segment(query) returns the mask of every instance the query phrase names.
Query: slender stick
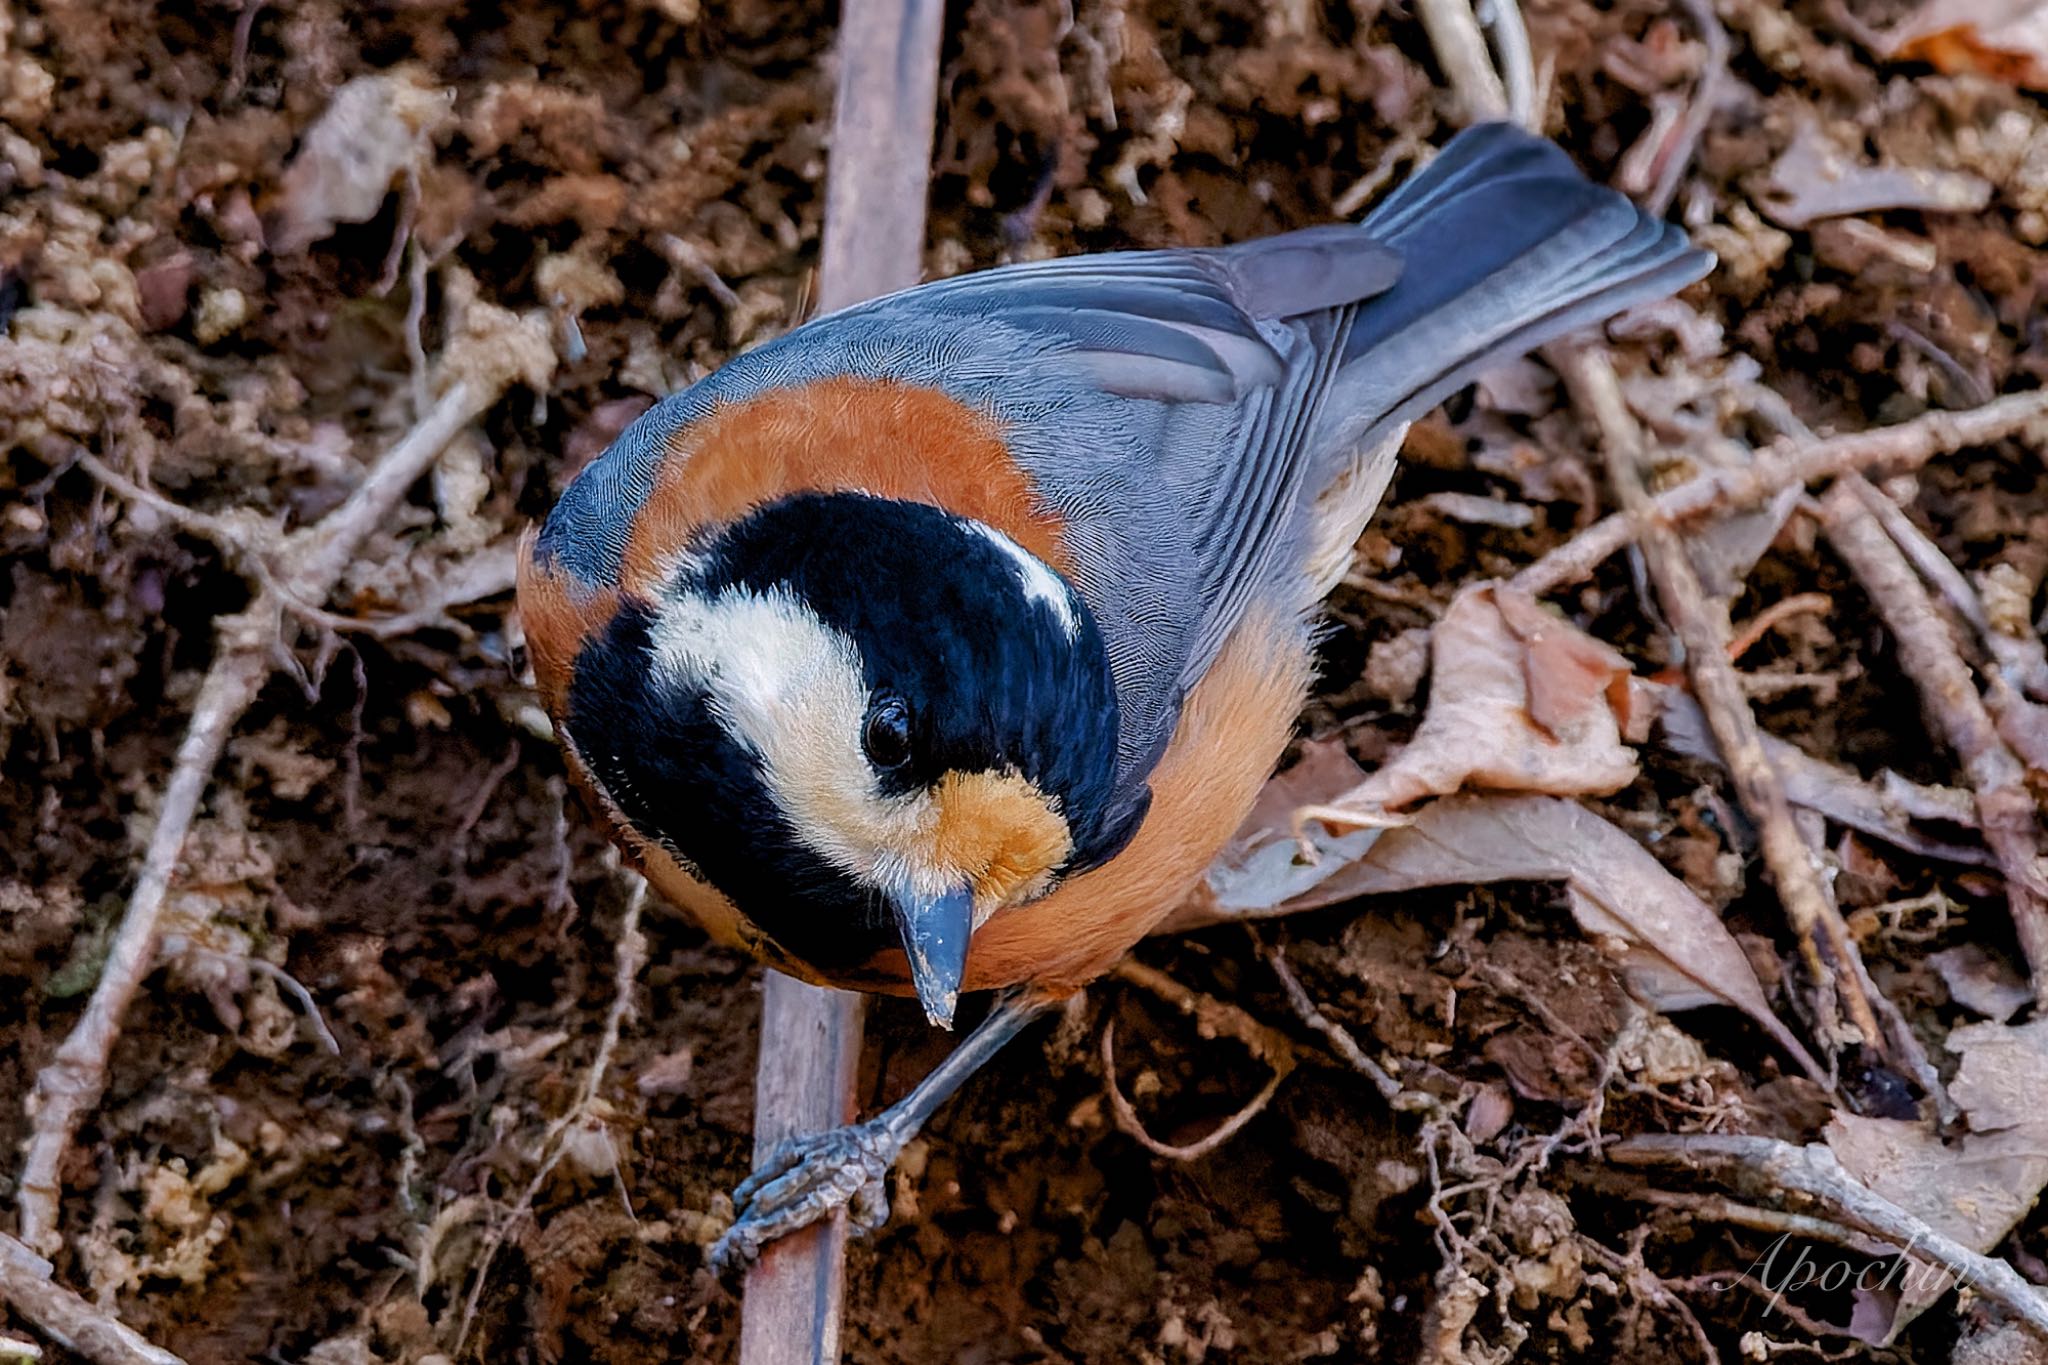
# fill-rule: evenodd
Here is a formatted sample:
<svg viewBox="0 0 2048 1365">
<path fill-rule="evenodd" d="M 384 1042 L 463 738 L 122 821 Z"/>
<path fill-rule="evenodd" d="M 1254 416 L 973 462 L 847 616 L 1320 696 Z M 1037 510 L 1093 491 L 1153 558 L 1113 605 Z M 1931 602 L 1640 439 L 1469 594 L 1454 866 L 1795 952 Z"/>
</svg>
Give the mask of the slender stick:
<svg viewBox="0 0 2048 1365">
<path fill-rule="evenodd" d="M 1481 27 L 1468 0 L 1419 0 L 1415 8 L 1449 84 L 1459 102 L 1458 123 L 1507 118 L 1511 113 L 1507 91 L 1488 51 Z"/>
<path fill-rule="evenodd" d="M 1946 1267 L 1960 1283 L 2004 1308 L 2039 1336 L 2048 1339 L 2048 1294 L 2025 1280 L 2007 1261 L 1978 1253 L 1943 1234 L 1854 1179 L 1825 1144 L 1795 1145 L 1761 1137 L 1704 1134 L 1660 1135 L 1636 1136 L 1608 1148 L 1605 1157 L 1615 1165 L 1706 1170 L 1746 1191 L 1762 1191 L 1779 1198 L 1796 1194 L 1818 1202 L 1838 1219 L 1856 1224 L 1897 1247 Z"/>
<path fill-rule="evenodd" d="M 52 1278 L 52 1267 L 17 1239 L 0 1233 L 0 1298 L 24 1319 L 78 1355 L 102 1365 L 185 1365 L 180 1357 L 149 1342 L 120 1321 L 58 1283 Z"/>
<path fill-rule="evenodd" d="M 1643 433 L 1627 406 L 1611 364 L 1602 349 L 1554 347 L 1549 354 L 1579 407 L 1592 417 L 1605 446 L 1610 475 L 1625 515 L 1630 518 L 1673 629 L 1683 647 L 1687 669 L 1743 808 L 1757 824 L 1763 855 L 1789 919 L 1797 931 L 1808 969 L 1825 999 L 1839 987 L 1848 1018 L 1871 1046 L 1882 1046 L 1885 1037 L 1864 992 L 1857 951 L 1837 908 L 1825 891 L 1812 853 L 1794 823 L 1783 782 L 1765 754 L 1758 725 L 1726 648 L 1730 630 L 1725 602 L 1708 598 L 1677 531 L 1659 518 L 1641 477 L 1646 455 Z M 1832 966 L 1818 951 L 1823 938 L 1834 960 Z"/>
<path fill-rule="evenodd" d="M 204 680 L 158 810 L 156 825 L 106 963 L 84 1012 L 56 1053 L 38 1074 L 28 1105 L 33 1123 L 17 1188 L 18 1228 L 22 1241 L 37 1252 L 54 1253 L 59 1247 L 60 1165 L 74 1135 L 104 1093 L 111 1054 L 128 1006 L 157 962 L 163 907 L 188 835 L 227 739 L 268 678 L 284 597 L 317 604 L 328 596 L 360 546 L 463 427 L 487 410 L 515 378 L 542 385 L 553 365 L 552 353 L 533 346 L 498 345 L 504 355 L 489 363 L 505 372 L 485 377 L 475 358 L 460 359 L 454 379 L 431 410 L 381 458 L 342 507 L 282 548 L 263 590 L 247 611 L 218 621 L 219 648 Z"/>
<path fill-rule="evenodd" d="M 916 283 L 921 272 L 930 155 L 935 129 L 943 0 L 844 0 L 839 34 L 839 74 L 822 256 L 821 310 L 829 311 Z M 770 971 L 765 984 L 755 1111 L 756 1161 L 788 1136 L 827 1129 L 851 1120 L 862 1029 L 861 997 L 809 986 Z M 767 1246 L 746 1279 L 740 1347 L 740 1365 L 828 1365 L 839 1358 L 847 1222 L 843 1209 L 831 1218 Z"/>
<path fill-rule="evenodd" d="M 1820 499 L 1824 528 L 1833 547 L 1862 583 L 1897 642 L 1901 665 L 1920 691 L 1924 707 L 1962 764 L 1975 794 L 1980 827 L 2005 876 L 2010 915 L 2030 969 L 2036 1002 L 2048 1005 L 2048 880 L 2042 873 L 2036 803 L 2027 785 L 2025 768 L 2004 742 L 1926 586 L 1868 506 L 1868 497 L 1876 493 L 1860 476 L 1848 475 Z"/>
<path fill-rule="evenodd" d="M 1903 423 L 1817 439 L 1788 438 L 1763 449 L 1752 464 L 1698 477 L 1653 497 L 1647 510 L 1658 522 L 1667 524 L 1759 505 L 1785 488 L 1816 482 L 1851 470 L 1883 468 L 1895 472 L 1914 468 L 1940 455 L 2005 440 L 2048 421 L 2048 390 L 2005 396 L 1964 412 L 1933 412 Z M 1604 518 L 1520 572 L 1512 582 L 1537 596 L 1554 592 L 1590 577 L 1602 562 L 1634 541 L 1636 521 L 1624 512 Z"/>
</svg>

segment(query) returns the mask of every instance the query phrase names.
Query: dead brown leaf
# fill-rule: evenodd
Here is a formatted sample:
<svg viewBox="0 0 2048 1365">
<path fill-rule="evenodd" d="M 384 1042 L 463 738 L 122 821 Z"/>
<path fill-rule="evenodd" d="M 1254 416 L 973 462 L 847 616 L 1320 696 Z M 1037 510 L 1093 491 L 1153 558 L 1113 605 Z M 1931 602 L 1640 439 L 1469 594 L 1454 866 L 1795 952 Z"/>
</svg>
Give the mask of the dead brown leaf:
<svg viewBox="0 0 2048 1365">
<path fill-rule="evenodd" d="M 405 65 L 385 72 L 359 77 L 341 86 L 308 132 L 284 176 L 281 203 L 270 236 L 272 249 L 284 254 L 300 251 L 331 234 L 339 224 L 365 222 L 377 214 L 399 176 L 424 170 L 432 158 L 434 141 L 453 121 L 452 92 L 436 87 L 422 68 Z"/>
<path fill-rule="evenodd" d="M 1952 1030 L 1947 1045 L 1962 1060 L 1949 1092 L 1968 1120 L 1972 1130 L 1955 1142 L 1945 1142 L 1925 1123 L 1839 1114 L 1829 1123 L 1825 1140 L 1846 1169 L 1862 1183 L 1947 1236 L 1981 1253 L 1995 1247 L 2032 1207 L 2048 1180 L 2048 1112 L 2040 1103 L 2048 1089 L 2048 1020 L 2019 1027 L 1984 1022 Z M 1883 1288 L 1859 1292 L 1854 1331 L 1877 1344 L 1888 1344 L 1907 1324 L 1956 1284 L 1930 1266 L 1919 1266 Z"/>
<path fill-rule="evenodd" d="M 1320 819 L 1355 813 L 1361 823 L 1373 823 L 1430 795 L 1444 795 L 1469 787 L 1564 795 L 1612 793 L 1635 779 L 1635 755 L 1622 741 L 1631 713 L 1630 666 L 1615 650 L 1583 633 L 1519 589 L 1486 582 L 1460 591 L 1433 632 L 1430 704 L 1414 740 L 1387 764 L 1316 814 Z"/>
<path fill-rule="evenodd" d="M 1994 956 L 1979 944 L 1966 943 L 1929 955 L 1928 962 L 1938 972 L 1954 1003 L 1997 1022 L 2004 1022 L 2032 1001 L 2033 993 L 2012 963 Z"/>
<path fill-rule="evenodd" d="M 1575 802 L 1544 796 L 1464 796 L 1435 801 L 1401 827 L 1363 829 L 1316 844 L 1319 860 L 1304 862 L 1280 803 L 1313 792 L 1312 778 L 1342 777 L 1344 765 L 1325 748 L 1316 759 L 1318 772 L 1305 779 L 1294 770 L 1275 782 L 1225 856 L 1213 867 L 1206 887 L 1163 927 L 1171 932 L 1225 919 L 1287 914 L 1362 897 L 1439 886 L 1525 880 L 1564 882 L 1569 906 L 1582 930 L 1615 951 L 1631 989 L 1654 1008 L 1668 1012 L 1710 1004 L 1733 1006 L 1757 1022 L 1812 1076 L 1820 1073 L 1808 1054 L 1772 1012 L 1753 966 L 1715 912 L 1621 829 Z"/>
</svg>

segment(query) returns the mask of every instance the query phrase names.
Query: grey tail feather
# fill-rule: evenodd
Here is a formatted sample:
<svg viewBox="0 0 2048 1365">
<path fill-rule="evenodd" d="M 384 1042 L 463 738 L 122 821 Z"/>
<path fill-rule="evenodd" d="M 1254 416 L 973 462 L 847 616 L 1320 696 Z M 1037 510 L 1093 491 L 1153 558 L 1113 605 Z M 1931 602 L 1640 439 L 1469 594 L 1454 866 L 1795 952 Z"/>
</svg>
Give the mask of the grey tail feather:
<svg viewBox="0 0 2048 1365">
<path fill-rule="evenodd" d="M 1404 267 L 1398 284 L 1357 307 L 1336 387 L 1323 411 L 1346 429 L 1330 434 L 1350 448 L 1426 411 L 1499 358 L 1527 352 L 1572 330 L 1598 322 L 1642 302 L 1667 295 L 1709 272 L 1715 258 L 1690 244 L 1682 229 L 1645 214 L 1623 195 L 1589 181 L 1555 145 L 1509 124 L 1486 124 L 1464 132 L 1368 216 L 1363 230 L 1400 253 Z"/>
</svg>

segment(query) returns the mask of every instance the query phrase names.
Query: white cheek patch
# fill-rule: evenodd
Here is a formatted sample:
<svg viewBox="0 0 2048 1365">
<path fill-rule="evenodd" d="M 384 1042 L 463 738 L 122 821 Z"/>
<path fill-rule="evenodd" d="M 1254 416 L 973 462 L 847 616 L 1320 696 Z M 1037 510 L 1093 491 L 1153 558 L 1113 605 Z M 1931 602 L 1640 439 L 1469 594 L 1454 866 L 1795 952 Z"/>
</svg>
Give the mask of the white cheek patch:
<svg viewBox="0 0 2048 1365">
<path fill-rule="evenodd" d="M 758 594 L 735 587 L 708 598 L 688 591 L 663 604 L 650 632 L 650 667 L 666 686 L 707 693 L 711 711 L 731 739 L 759 758 L 766 787 L 798 840 L 833 866 L 871 886 L 943 891 L 942 881 L 923 855 L 931 848 L 937 818 L 926 793 L 884 797 L 861 745 L 869 694 L 854 643 L 784 589 Z"/>
<path fill-rule="evenodd" d="M 1009 559 L 1016 571 L 1027 601 L 1052 613 L 1069 642 L 1078 635 L 1079 622 L 1069 587 L 1055 571 L 1008 536 L 984 523 L 970 521 L 963 524 L 993 545 Z"/>
</svg>

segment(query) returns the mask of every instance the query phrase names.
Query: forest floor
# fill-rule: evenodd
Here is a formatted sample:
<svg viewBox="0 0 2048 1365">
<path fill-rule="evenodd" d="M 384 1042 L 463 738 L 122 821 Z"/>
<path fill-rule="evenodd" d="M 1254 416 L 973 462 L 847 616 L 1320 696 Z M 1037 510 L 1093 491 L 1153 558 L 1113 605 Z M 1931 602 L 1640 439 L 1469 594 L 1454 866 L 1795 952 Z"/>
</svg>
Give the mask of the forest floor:
<svg viewBox="0 0 2048 1365">
<path fill-rule="evenodd" d="M 1455 736 L 1515 734 L 1573 761 L 1491 776 L 1516 797 L 1435 805 L 1439 853 L 1398 863 L 1390 833 L 1356 886 L 1245 850 L 1192 915 L 1298 897 L 1322 908 L 1163 939 L 978 1076 L 906 1156 L 889 1226 L 851 1252 L 847 1358 L 880 1361 L 2047 1359 L 1985 1267 L 2047 1284 L 2048 1024 L 2032 1013 L 2025 926 L 2043 877 L 2034 807 L 2048 780 L 2048 673 L 2038 642 L 2048 555 L 2048 426 L 2010 421 L 1966 440 L 1927 417 L 2034 389 L 2048 373 L 2048 18 L 1980 31 L 1903 0 L 1530 0 L 1537 120 L 1597 176 L 1661 201 L 1722 259 L 1712 278 L 1611 332 L 1624 426 L 1589 416 L 1604 360 L 1566 387 L 1547 363 L 1506 366 L 1424 423 L 1339 595 L 1286 806 L 1409 753 L 1365 805 L 1407 808 L 1483 768 Z M 102 985 L 189 722 L 224 671 L 249 680 L 162 904 L 163 961 L 128 1004 L 101 1095 L 53 1155 L 62 1197 L 38 1241 L 61 1283 L 189 1363 L 731 1359 L 738 1303 L 703 1264 L 749 1161 L 758 971 L 658 904 L 639 917 L 646 961 L 616 1020 L 615 943 L 628 897 L 536 711 L 509 591 L 512 538 L 642 409 L 804 316 L 821 233 L 834 17 L 825 2 L 29 0 L 0 11 L 0 1144 L 0 1232 L 12 1232 L 33 1086 Z M 936 275 L 1053 253 L 1232 241 L 1355 214 L 1463 118 L 1422 21 L 1382 0 L 970 0 L 948 15 L 927 266 Z M 1691 526 L 1680 545 L 1604 555 L 1494 591 L 1616 508 L 1604 454 L 1643 424 L 1653 488 L 1777 467 L 1810 439 L 1930 420 L 1927 458 Z M 1842 1178 L 1976 1253 L 1927 1292 L 1871 1289 L 1900 1239 L 1824 1192 L 1788 1200 L 1769 1155 L 1832 1152 Z M 439 463 L 320 567 L 304 528 L 336 525 L 387 453 L 437 411 L 456 433 Z M 899 1096 L 946 1047 L 902 1001 L 871 1010 L 864 1100 Z M 1730 779 L 1706 727 L 1733 723 L 1706 672 L 1772 741 L 1789 809 Z M 1800 927 L 1762 846 L 1794 829 L 1825 922 Z M 1182 1161 L 1142 1143 L 1193 1144 L 1266 1086 L 1272 1099 L 1229 1141 Z M 1717 1182 L 1684 1172 L 1718 1141 L 1742 1139 Z M 578 1105 L 611 1019 L 621 1028 L 591 1103 Z M 1451 713 L 1506 670 L 1499 712 Z M 25 1313 L 0 1332 L 62 1358 Z"/>
</svg>

